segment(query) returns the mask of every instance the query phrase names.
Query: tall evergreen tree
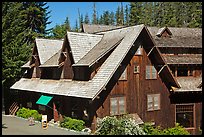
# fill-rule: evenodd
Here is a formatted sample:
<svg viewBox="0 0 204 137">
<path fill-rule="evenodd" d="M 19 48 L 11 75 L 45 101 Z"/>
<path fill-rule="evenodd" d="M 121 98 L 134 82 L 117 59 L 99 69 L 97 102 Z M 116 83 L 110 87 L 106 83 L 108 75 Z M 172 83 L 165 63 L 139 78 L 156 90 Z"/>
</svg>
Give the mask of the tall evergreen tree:
<svg viewBox="0 0 204 137">
<path fill-rule="evenodd" d="M 47 12 L 48 6 L 47 7 L 43 7 L 47 4 L 43 2 L 23 2 L 22 16 L 21 16 L 25 21 L 25 26 L 27 33 L 25 33 L 26 36 L 24 37 L 26 42 L 29 44 L 32 44 L 28 42 L 30 42 L 33 41 L 36 36 L 45 36 L 48 32 L 46 30 L 46 25 L 52 22 L 48 22 L 48 18 L 50 17 L 47 17 L 50 12 Z"/>
<path fill-rule="evenodd" d="M 93 6 L 93 17 L 92 24 L 97 24 L 97 18 L 96 7 L 96 3 L 94 1 Z"/>
<path fill-rule="evenodd" d="M 104 21 L 104 25 L 109 25 L 110 24 L 109 11 L 104 11 L 103 17 Z"/>
<path fill-rule="evenodd" d="M 115 25 L 115 16 L 114 12 L 111 12 L 109 15 L 109 20 L 110 18 L 109 22 L 110 20 L 109 24 L 111 25 Z"/>
<path fill-rule="evenodd" d="M 73 30 L 76 32 L 80 31 L 79 30 L 78 26 L 78 22 L 76 18 L 75 26 Z"/>
<path fill-rule="evenodd" d="M 91 23 L 90 22 L 89 17 L 87 12 L 84 19 L 84 23 L 87 24 Z"/>
<path fill-rule="evenodd" d="M 121 25 L 124 25 L 124 10 L 122 2 L 121 3 L 121 8 L 120 13 Z"/>
<path fill-rule="evenodd" d="M 116 12 L 115 16 L 116 20 L 116 25 L 122 25 L 122 22 L 120 12 L 121 14 L 120 6 L 118 6 Z"/>
<path fill-rule="evenodd" d="M 65 25 L 65 29 L 69 31 L 71 31 L 70 22 L 68 17 L 66 17 L 64 24 Z"/>
<path fill-rule="evenodd" d="M 129 26 L 129 10 L 128 5 L 126 5 L 125 10 L 125 21 L 124 25 Z"/>
<path fill-rule="evenodd" d="M 2 79 L 3 91 L 5 96 L 6 114 L 8 114 L 8 106 L 11 105 L 10 99 L 9 89 L 17 80 L 21 78 L 23 71 L 21 70 L 21 66 L 28 60 L 33 44 L 35 37 L 42 36 L 46 35 L 46 30 L 45 30 L 48 19 L 46 9 L 43 9 L 43 3 L 31 2 L 32 3 L 24 2 L 3 2 L 2 5 L 2 75 Z"/>
</svg>

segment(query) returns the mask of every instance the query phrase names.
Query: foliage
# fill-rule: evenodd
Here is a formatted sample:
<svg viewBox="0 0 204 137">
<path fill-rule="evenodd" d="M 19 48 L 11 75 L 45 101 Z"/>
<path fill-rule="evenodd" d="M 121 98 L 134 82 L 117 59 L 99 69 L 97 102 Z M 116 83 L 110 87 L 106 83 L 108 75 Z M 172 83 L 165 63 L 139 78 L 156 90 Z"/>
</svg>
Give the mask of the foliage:
<svg viewBox="0 0 204 137">
<path fill-rule="evenodd" d="M 130 25 L 144 24 L 148 26 L 153 26 L 162 27 L 166 26 L 173 27 L 202 27 L 202 3 L 200 2 L 131 2 L 130 5 L 130 15 L 129 13 L 130 21 Z"/>
<path fill-rule="evenodd" d="M 78 131 L 82 131 L 80 130 L 84 129 L 85 125 L 84 127 L 85 122 L 83 120 L 73 119 L 69 117 L 64 116 L 64 118 L 62 122 L 60 122 L 60 126 L 66 128 Z"/>
<path fill-rule="evenodd" d="M 41 121 L 42 115 L 43 114 L 39 114 L 37 110 L 32 110 L 28 108 L 23 108 L 25 107 L 21 108 L 17 111 L 17 115 L 18 117 L 27 118 L 32 117 L 35 119 L 33 120 Z"/>
<path fill-rule="evenodd" d="M 172 128 L 168 128 L 163 130 L 163 135 L 189 135 L 191 134 L 180 125 L 177 123 L 176 122 L 176 126 Z"/>
<path fill-rule="evenodd" d="M 177 123 L 175 127 L 164 129 L 160 129 L 162 128 L 158 126 L 156 127 L 155 127 L 149 123 L 145 123 L 142 127 L 144 131 L 147 135 L 190 135 L 190 133 L 185 129 Z"/>
<path fill-rule="evenodd" d="M 2 2 L 2 75 L 2 84 L 4 89 L 5 101 L 6 112 L 7 112 L 10 101 L 9 89 L 17 80 L 21 78 L 24 72 L 22 71 L 21 66 L 27 62 L 32 52 L 32 48 L 35 38 L 39 36 L 44 36 L 46 33 L 45 27 L 49 22 L 46 21 L 50 18 L 46 16 L 50 13 L 46 11 L 48 7 L 43 7 L 47 4 L 43 2 Z"/>
<path fill-rule="evenodd" d="M 123 116 L 119 118 L 117 118 L 114 116 L 107 116 L 98 122 L 97 129 L 95 132 L 96 135 L 144 135 L 145 133 L 143 131 L 136 122 L 132 118 L 127 116 Z"/>
</svg>

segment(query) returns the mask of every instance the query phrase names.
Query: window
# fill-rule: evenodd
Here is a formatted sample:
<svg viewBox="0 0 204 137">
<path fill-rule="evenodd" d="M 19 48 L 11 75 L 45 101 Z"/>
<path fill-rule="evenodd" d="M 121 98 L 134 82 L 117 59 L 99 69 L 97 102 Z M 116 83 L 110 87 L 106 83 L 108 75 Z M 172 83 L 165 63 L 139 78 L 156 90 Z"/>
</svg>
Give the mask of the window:
<svg viewBox="0 0 204 137">
<path fill-rule="evenodd" d="M 157 79 L 157 72 L 155 68 L 153 67 L 155 66 L 146 66 L 146 79 Z"/>
<path fill-rule="evenodd" d="M 186 128 L 193 127 L 194 127 L 194 121 L 193 123 L 194 119 L 193 115 L 194 111 L 194 104 L 181 104 L 183 105 L 177 104 L 176 107 L 176 123 L 181 123 L 179 124 Z"/>
<path fill-rule="evenodd" d="M 139 46 L 139 47 L 136 52 L 135 55 L 142 55 L 142 46 Z"/>
<path fill-rule="evenodd" d="M 177 76 L 188 76 L 188 68 L 184 67 L 178 67 L 177 70 Z"/>
<path fill-rule="evenodd" d="M 38 106 L 39 110 L 44 111 L 46 110 L 45 106 L 40 105 Z"/>
<path fill-rule="evenodd" d="M 120 77 L 119 80 L 127 80 L 127 68 L 126 68 Z"/>
<path fill-rule="evenodd" d="M 125 103 L 126 105 L 125 98 L 126 97 L 120 97 L 122 96 L 118 97 L 114 97 L 110 98 L 110 115 L 120 115 L 126 113 L 126 108 Z"/>
<path fill-rule="evenodd" d="M 139 65 L 134 65 L 134 73 L 139 73 Z"/>
<path fill-rule="evenodd" d="M 27 102 L 27 107 L 32 108 L 32 102 Z"/>
<path fill-rule="evenodd" d="M 160 94 L 149 94 L 151 95 L 147 95 L 147 109 L 148 111 L 159 110 L 160 108 Z"/>
</svg>

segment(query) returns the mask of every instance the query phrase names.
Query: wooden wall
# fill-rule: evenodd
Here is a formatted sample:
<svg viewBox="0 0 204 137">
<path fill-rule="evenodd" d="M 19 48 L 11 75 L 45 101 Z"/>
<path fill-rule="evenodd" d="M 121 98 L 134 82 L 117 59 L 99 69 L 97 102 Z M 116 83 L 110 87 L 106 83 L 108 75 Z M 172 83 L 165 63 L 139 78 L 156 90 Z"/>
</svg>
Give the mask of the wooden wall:
<svg viewBox="0 0 204 137">
<path fill-rule="evenodd" d="M 145 69 L 147 64 L 151 64 L 145 52 L 144 51 L 142 56 L 134 56 L 128 64 L 127 67 L 127 80 L 119 80 L 115 85 L 111 91 L 111 92 L 105 100 L 105 101 L 97 111 L 97 116 L 101 118 L 105 116 L 110 115 L 110 97 L 121 94 L 119 95 L 125 95 L 126 99 L 126 112 L 129 113 L 138 113 L 138 114 L 144 122 L 155 122 L 156 125 L 160 125 L 164 127 L 167 127 L 174 126 L 174 118 L 175 120 L 174 114 L 175 110 L 174 109 L 174 105 L 170 105 L 169 93 L 168 89 L 164 85 L 159 77 L 155 80 L 146 80 L 145 77 Z M 147 94 L 156 94 L 159 93 L 161 102 L 160 105 L 161 105 L 161 109 L 160 110 L 152 111 L 147 111 Z M 140 66 L 140 72 L 139 74 L 135 73 L 134 72 L 134 64 L 139 64 Z"/>
</svg>

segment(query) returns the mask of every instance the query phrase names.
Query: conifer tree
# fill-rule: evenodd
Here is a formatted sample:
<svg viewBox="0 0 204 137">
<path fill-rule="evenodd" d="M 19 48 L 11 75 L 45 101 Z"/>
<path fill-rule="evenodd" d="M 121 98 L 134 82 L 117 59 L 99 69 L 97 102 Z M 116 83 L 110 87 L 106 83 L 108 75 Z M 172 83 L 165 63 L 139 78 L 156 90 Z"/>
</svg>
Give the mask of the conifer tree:
<svg viewBox="0 0 204 137">
<path fill-rule="evenodd" d="M 128 5 L 126 5 L 125 10 L 125 23 L 124 23 L 127 27 L 129 24 L 129 12 Z"/>
<path fill-rule="evenodd" d="M 89 22 L 89 17 L 87 12 L 84 19 L 84 23 L 87 24 L 89 24 L 90 20 Z"/>
<path fill-rule="evenodd" d="M 96 7 L 96 3 L 94 1 L 93 6 L 93 17 L 92 24 L 97 24 L 97 18 Z"/>
<path fill-rule="evenodd" d="M 44 7 L 47 3 L 29 2 L 3 2 L 2 5 L 2 75 L 2 79 L 3 91 L 5 96 L 6 114 L 10 113 L 9 112 L 7 107 L 11 105 L 12 102 L 8 99 L 11 99 L 9 94 L 10 88 L 15 82 L 21 78 L 24 72 L 21 68 L 22 65 L 27 62 L 30 56 L 35 37 L 46 36 L 46 31 L 45 29 L 47 24 L 49 23 L 48 20 L 49 17 L 47 17 L 48 13 L 47 11 L 48 7 Z"/>
</svg>

